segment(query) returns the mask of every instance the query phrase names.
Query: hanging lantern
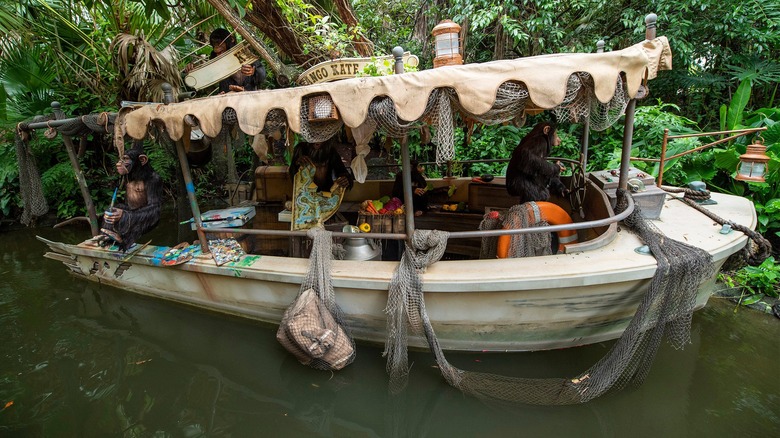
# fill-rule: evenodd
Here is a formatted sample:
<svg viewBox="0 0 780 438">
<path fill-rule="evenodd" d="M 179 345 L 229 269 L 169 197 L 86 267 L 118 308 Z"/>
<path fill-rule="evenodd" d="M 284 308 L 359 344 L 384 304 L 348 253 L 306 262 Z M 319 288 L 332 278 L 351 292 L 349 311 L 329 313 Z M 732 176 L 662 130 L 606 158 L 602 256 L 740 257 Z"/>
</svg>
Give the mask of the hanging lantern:
<svg viewBox="0 0 780 438">
<path fill-rule="evenodd" d="M 433 62 L 434 68 L 449 65 L 463 65 L 463 60 L 460 51 L 460 33 L 461 27 L 456 23 L 450 20 L 443 20 L 434 27 L 432 31 L 435 41 L 435 56 Z"/>
<path fill-rule="evenodd" d="M 760 143 L 748 145 L 746 153 L 740 156 L 740 161 L 738 165 L 736 179 L 742 181 L 761 182 L 765 182 L 766 164 L 770 159 L 766 154 L 766 147 Z"/>
<path fill-rule="evenodd" d="M 308 120 L 311 122 L 317 122 L 334 121 L 339 119 L 339 116 L 337 108 L 328 94 L 322 94 L 313 96 L 308 99 Z"/>
</svg>

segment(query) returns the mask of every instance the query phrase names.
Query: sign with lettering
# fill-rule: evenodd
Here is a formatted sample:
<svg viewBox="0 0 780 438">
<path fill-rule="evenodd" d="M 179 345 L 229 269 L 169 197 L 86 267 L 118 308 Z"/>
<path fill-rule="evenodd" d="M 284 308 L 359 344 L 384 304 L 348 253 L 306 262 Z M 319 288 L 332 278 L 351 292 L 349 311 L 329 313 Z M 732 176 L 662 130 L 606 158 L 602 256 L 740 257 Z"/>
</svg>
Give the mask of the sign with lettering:
<svg viewBox="0 0 780 438">
<path fill-rule="evenodd" d="M 305 71 L 298 77 L 297 81 L 299 85 L 309 85 L 317 83 L 326 82 L 356 77 L 367 65 L 377 62 L 381 63 L 387 60 L 393 61 L 393 57 L 389 55 L 387 56 L 368 58 L 344 58 L 327 61 L 318 64 Z M 407 52 L 404 52 L 403 59 L 406 65 L 417 66 L 419 62 L 418 57 Z"/>
</svg>

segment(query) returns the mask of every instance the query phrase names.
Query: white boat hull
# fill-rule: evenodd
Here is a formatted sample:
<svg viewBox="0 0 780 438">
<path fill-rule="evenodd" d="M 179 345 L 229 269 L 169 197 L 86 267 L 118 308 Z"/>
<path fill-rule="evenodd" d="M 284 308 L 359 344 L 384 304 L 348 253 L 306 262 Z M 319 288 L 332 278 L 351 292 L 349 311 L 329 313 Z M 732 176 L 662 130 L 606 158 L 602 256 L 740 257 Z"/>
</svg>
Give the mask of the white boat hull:
<svg viewBox="0 0 780 438">
<path fill-rule="evenodd" d="M 478 351 L 522 351 L 561 348 L 595 343 L 619 337 L 633 316 L 656 270 L 655 258 L 633 251 L 642 244 L 636 236 L 623 228 L 613 242 L 601 248 L 586 252 L 520 259 L 441 261 L 429 268 L 423 277 L 425 306 L 441 346 L 447 350 Z M 284 311 L 296 296 L 308 266 L 308 259 L 265 256 L 247 256 L 239 262 L 217 267 L 209 256 L 202 256 L 179 266 L 167 267 L 155 265 L 153 261 L 169 248 L 148 246 L 122 264 L 125 255 L 85 244 L 71 245 L 46 241 L 54 252 L 47 256 L 63 261 L 77 274 L 94 281 L 145 295 L 271 323 L 278 323 Z M 332 275 L 337 301 L 356 340 L 383 344 L 385 337 L 387 290 L 397 262 L 369 261 L 334 261 Z M 744 247 L 748 238 L 738 231 L 720 235 L 720 225 L 679 201 L 667 199 L 660 218 L 652 222 L 668 236 L 701 248 L 710 253 L 718 270 L 728 257 Z M 718 205 L 706 206 L 720 216 L 753 228 L 757 220 L 752 203 L 744 198 L 712 194 Z M 715 281 L 714 275 L 699 288 L 696 308 L 705 306 Z M 409 346 L 427 347 L 424 338 L 411 336 Z"/>
</svg>

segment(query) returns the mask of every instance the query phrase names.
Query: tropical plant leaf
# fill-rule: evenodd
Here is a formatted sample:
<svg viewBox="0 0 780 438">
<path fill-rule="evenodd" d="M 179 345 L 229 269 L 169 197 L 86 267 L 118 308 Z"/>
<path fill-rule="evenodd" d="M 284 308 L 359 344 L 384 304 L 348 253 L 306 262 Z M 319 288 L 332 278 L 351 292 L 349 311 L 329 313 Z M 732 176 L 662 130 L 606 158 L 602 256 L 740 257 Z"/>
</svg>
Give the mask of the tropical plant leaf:
<svg viewBox="0 0 780 438">
<path fill-rule="evenodd" d="M 764 141 L 764 144 L 768 146 L 773 144 L 780 143 L 780 123 L 776 123 L 767 127 L 766 131 L 760 134 Z"/>
<path fill-rule="evenodd" d="M 755 294 L 747 297 L 741 300 L 741 304 L 745 306 L 749 305 L 754 304 L 760 301 L 764 296 L 763 294 Z"/>
<path fill-rule="evenodd" d="M 742 121 L 744 110 L 749 100 L 751 92 L 752 86 L 751 80 L 749 78 L 743 80 L 738 87 L 729 105 L 726 120 L 726 130 L 734 130 Z"/>
<path fill-rule="evenodd" d="M 725 170 L 731 173 L 735 172 L 739 161 L 739 155 L 733 148 L 728 150 L 719 150 L 714 152 L 715 159 L 715 163 L 716 167 L 720 169 Z"/>
</svg>

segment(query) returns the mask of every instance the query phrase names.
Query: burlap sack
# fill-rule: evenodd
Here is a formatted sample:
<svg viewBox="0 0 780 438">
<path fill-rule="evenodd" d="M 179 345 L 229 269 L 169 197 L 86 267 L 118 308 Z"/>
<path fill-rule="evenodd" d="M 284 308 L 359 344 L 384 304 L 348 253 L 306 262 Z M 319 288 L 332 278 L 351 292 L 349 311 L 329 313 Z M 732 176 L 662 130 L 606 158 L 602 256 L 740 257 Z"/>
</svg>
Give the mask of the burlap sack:
<svg viewBox="0 0 780 438">
<path fill-rule="evenodd" d="M 285 313 L 277 333 L 277 340 L 303 364 L 326 369 L 339 370 L 349 363 L 354 354 L 354 348 L 346 333 L 319 299 L 313 289 L 308 289 L 300 294 Z"/>
</svg>

